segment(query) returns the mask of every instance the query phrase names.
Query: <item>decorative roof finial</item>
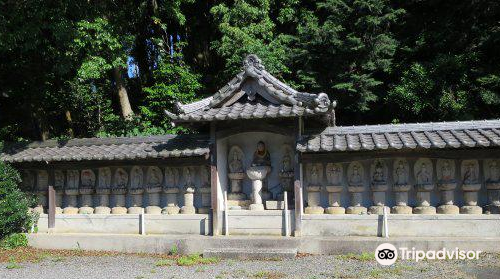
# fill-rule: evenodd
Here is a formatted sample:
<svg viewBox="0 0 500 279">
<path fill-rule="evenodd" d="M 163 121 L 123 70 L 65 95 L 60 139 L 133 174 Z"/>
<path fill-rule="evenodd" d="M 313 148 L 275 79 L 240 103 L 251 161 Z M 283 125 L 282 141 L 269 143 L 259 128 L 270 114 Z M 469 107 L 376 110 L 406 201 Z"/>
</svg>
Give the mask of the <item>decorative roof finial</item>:
<svg viewBox="0 0 500 279">
<path fill-rule="evenodd" d="M 244 60 L 243 62 L 243 66 L 244 68 L 253 67 L 256 69 L 261 70 L 265 70 L 264 64 L 263 66 L 261 60 L 257 55 L 253 54 L 249 54 Z"/>
</svg>

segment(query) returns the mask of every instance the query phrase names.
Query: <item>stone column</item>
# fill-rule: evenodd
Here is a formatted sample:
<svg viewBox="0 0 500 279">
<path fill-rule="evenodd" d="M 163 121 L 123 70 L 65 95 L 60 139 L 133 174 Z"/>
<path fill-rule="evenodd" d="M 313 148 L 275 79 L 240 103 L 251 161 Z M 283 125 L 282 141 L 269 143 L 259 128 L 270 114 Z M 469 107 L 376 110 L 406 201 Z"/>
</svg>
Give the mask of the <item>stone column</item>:
<svg viewBox="0 0 500 279">
<path fill-rule="evenodd" d="M 62 208 L 64 191 L 65 177 L 63 171 L 59 170 L 55 170 L 54 173 L 54 180 L 55 200 L 55 206 L 56 204 L 55 213 L 58 214 L 62 214 L 63 212 Z"/>
<path fill-rule="evenodd" d="M 112 194 L 114 199 L 114 206 L 111 210 L 112 215 L 113 214 L 127 214 L 126 201 L 127 188 L 113 188 L 111 191 Z"/>
<path fill-rule="evenodd" d="M 383 210 L 385 206 L 386 202 L 386 192 L 389 187 L 387 183 L 387 179 L 388 173 L 387 167 L 384 161 L 380 159 L 376 159 L 371 166 L 371 188 L 373 201 L 373 205 L 369 209 L 370 214 L 376 214 L 380 215 L 383 214 Z"/>
<path fill-rule="evenodd" d="M 481 188 L 481 184 L 479 181 L 479 162 L 476 160 L 464 160 L 461 165 L 462 183 L 462 189 L 464 193 L 464 199 L 465 205 L 460 208 L 460 214 L 482 214 L 482 208 L 477 205 L 478 201 L 478 192 Z"/>
<path fill-rule="evenodd" d="M 488 199 L 489 203 L 486 208 L 487 211 L 491 214 L 500 214 L 500 182 L 487 182 L 486 184 L 486 188 L 488 192 Z"/>
<path fill-rule="evenodd" d="M 195 189 L 192 185 L 191 187 L 186 187 L 184 194 L 184 206 L 182 206 L 181 210 L 181 214 L 195 214 L 196 212 L 196 210 L 194 206 L 194 195 Z"/>
<path fill-rule="evenodd" d="M 417 192 L 416 194 L 417 206 L 413 209 L 413 213 L 416 214 L 436 214 L 436 208 L 432 206 L 430 206 L 431 194 L 431 193 L 434 189 L 434 184 L 416 184 L 415 188 Z"/>
<path fill-rule="evenodd" d="M 130 182 L 129 193 L 131 200 L 132 206 L 128 208 L 128 214 L 141 214 L 143 211 L 143 195 L 144 191 L 143 184 L 143 179 L 144 177 L 142 168 L 138 166 L 134 166 L 131 170 L 130 177 Z"/>
<path fill-rule="evenodd" d="M 407 184 L 403 184 L 405 185 L 393 185 L 393 190 L 395 193 L 395 197 L 396 205 L 391 209 L 391 213 L 398 214 L 412 214 L 412 209 L 408 204 L 408 193 L 411 188 L 411 185 Z"/>
<path fill-rule="evenodd" d="M 166 201 L 167 206 L 163 208 L 162 213 L 163 214 L 167 214 L 171 215 L 175 214 L 179 214 L 178 199 L 179 188 L 175 187 L 167 187 L 169 188 L 164 188 L 163 191 L 165 195 Z"/>
<path fill-rule="evenodd" d="M 147 207 L 146 208 L 146 213 L 149 214 L 161 214 L 162 210 L 160 206 L 160 195 L 162 191 L 162 187 L 156 187 L 152 188 L 147 188 L 146 191 L 148 194 L 148 199 L 149 203 Z"/>
<path fill-rule="evenodd" d="M 66 200 L 66 206 L 63 210 L 64 215 L 65 214 L 77 214 L 79 209 L 78 210 L 77 204 L 78 206 L 77 197 L 79 193 L 79 192 L 80 172 L 77 170 L 68 170 L 67 173 L 67 182 L 65 190 Z"/>
<path fill-rule="evenodd" d="M 37 197 L 37 205 L 34 209 L 34 212 L 41 214 L 45 213 L 44 212 L 44 209 L 47 208 L 47 202 L 48 180 L 48 172 L 45 170 L 38 170 L 37 173 L 36 195 Z"/>
<path fill-rule="evenodd" d="M 238 173 L 228 173 L 228 177 L 230 181 L 231 186 L 230 191 L 230 193 L 228 193 L 228 200 L 246 200 L 246 196 L 242 191 L 242 181 L 245 177 L 245 173 L 241 172 L 236 172 Z"/>
<path fill-rule="evenodd" d="M 308 205 L 305 209 L 305 214 L 323 214 L 324 212 L 324 208 L 320 206 L 321 202 L 321 186 L 315 186 L 309 185 L 307 188 L 307 201 Z"/>
<path fill-rule="evenodd" d="M 79 209 L 79 213 L 82 214 L 92 214 L 94 213 L 93 202 L 93 197 L 94 189 L 85 187 L 86 188 L 80 187 L 79 190 L 80 196 L 81 206 Z"/>
<path fill-rule="evenodd" d="M 439 159 L 437 162 L 437 171 L 439 179 L 438 188 L 441 192 L 441 205 L 437 209 L 437 214 L 459 214 L 459 209 L 454 203 L 454 191 L 457 185 L 455 178 L 455 163 L 453 160 L 445 159 Z"/>
<path fill-rule="evenodd" d="M 98 205 L 95 209 L 95 214 L 109 214 L 111 213 L 111 209 L 109 206 L 109 195 L 111 194 L 111 190 L 108 188 L 102 188 L 98 187 L 96 190 L 97 197 L 98 201 Z"/>
<path fill-rule="evenodd" d="M 326 186 L 326 190 L 328 193 L 329 206 L 326 210 L 327 215 L 328 214 L 345 214 L 345 208 L 341 206 L 340 198 L 343 187 L 342 185 L 336 185 L 334 186 Z"/>
<path fill-rule="evenodd" d="M 366 214 L 367 212 L 367 208 L 363 206 L 362 205 L 363 197 L 362 199 L 362 194 L 364 191 L 364 185 L 348 185 L 348 190 L 350 194 L 351 200 L 351 206 L 346 209 L 346 214 Z"/>
<path fill-rule="evenodd" d="M 263 181 L 267 175 L 270 170 L 270 166 L 252 166 L 247 169 L 247 173 L 248 177 L 252 180 L 252 203 L 249 208 L 251 210 L 264 210 L 264 207 L 262 198 L 261 193 L 263 185 Z"/>
<path fill-rule="evenodd" d="M 201 198 L 201 203 L 202 207 L 200 208 L 198 208 L 198 213 L 203 214 L 207 214 L 210 212 L 211 204 L 211 188 L 209 187 L 201 187 L 199 190 Z"/>
</svg>

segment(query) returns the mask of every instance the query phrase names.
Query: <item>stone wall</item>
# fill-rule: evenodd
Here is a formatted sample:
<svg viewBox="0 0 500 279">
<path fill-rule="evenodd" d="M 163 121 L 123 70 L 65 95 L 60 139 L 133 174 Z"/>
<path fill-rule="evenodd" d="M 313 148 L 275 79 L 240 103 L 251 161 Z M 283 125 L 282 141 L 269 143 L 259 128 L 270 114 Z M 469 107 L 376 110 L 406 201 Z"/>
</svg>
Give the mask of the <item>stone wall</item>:
<svg viewBox="0 0 500 279">
<path fill-rule="evenodd" d="M 210 170 L 208 166 L 200 165 L 191 166 L 135 165 L 133 166 L 125 166 L 65 168 L 41 169 L 22 169 L 23 189 L 35 193 L 38 198 L 38 205 L 35 209 L 39 213 L 47 212 L 48 205 L 47 190 L 49 185 L 54 186 L 56 194 L 56 214 L 140 214 L 144 209 L 146 214 L 185 214 L 208 213 L 210 206 Z"/>
</svg>

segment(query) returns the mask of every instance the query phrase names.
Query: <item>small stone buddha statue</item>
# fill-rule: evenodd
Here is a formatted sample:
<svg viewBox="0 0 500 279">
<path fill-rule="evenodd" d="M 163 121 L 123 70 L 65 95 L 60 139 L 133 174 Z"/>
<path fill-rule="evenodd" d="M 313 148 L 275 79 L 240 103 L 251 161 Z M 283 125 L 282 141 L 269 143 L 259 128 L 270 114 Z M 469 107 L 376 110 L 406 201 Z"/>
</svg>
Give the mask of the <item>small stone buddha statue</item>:
<svg viewBox="0 0 500 279">
<path fill-rule="evenodd" d="M 396 174 L 395 184 L 400 185 L 402 185 L 407 184 L 406 173 L 406 169 L 404 164 L 403 161 L 399 161 L 395 172 Z"/>
<path fill-rule="evenodd" d="M 376 184 L 380 184 L 385 183 L 385 179 L 384 170 L 382 164 L 379 162 L 377 162 L 373 176 L 373 183 Z"/>
<path fill-rule="evenodd" d="M 360 174 L 359 167 L 356 165 L 354 165 L 352 171 L 352 173 L 349 179 L 349 184 L 352 185 L 361 185 L 362 181 L 361 175 Z"/>
<path fill-rule="evenodd" d="M 271 166 L 270 155 L 263 141 L 259 141 L 257 145 L 257 149 L 254 153 L 253 157 L 252 166 Z"/>
<path fill-rule="evenodd" d="M 233 173 L 242 173 L 243 171 L 243 166 L 241 161 L 239 157 L 237 152 L 234 152 L 233 154 L 233 158 L 230 163 L 229 166 L 230 172 Z"/>
<path fill-rule="evenodd" d="M 496 161 L 492 161 L 489 166 L 490 171 L 490 175 L 489 182 L 499 182 L 500 180 L 500 169 Z"/>
<path fill-rule="evenodd" d="M 421 166 L 420 170 L 417 174 L 417 184 L 422 185 L 426 185 L 431 183 L 431 180 L 429 172 L 428 172 L 426 163 L 422 163 Z"/>
</svg>

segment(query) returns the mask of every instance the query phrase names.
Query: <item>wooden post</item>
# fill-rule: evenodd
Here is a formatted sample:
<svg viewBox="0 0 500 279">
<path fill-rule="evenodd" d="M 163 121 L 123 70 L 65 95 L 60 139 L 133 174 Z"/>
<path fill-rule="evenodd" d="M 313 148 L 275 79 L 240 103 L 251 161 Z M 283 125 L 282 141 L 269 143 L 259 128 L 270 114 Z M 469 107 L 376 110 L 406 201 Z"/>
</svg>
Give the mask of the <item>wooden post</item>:
<svg viewBox="0 0 500 279">
<path fill-rule="evenodd" d="M 303 202 L 301 182 L 297 179 L 294 184 L 295 198 L 295 225 L 294 236 L 296 237 L 301 236 L 302 221 L 303 209 Z"/>
<path fill-rule="evenodd" d="M 221 234 L 220 227 L 220 221 L 222 218 L 221 211 L 219 207 L 218 192 L 218 186 L 217 157 L 217 151 L 216 132 L 216 128 L 215 123 L 212 122 L 210 128 L 210 158 L 211 180 L 211 191 L 212 227 L 212 235 L 216 236 Z"/>
<path fill-rule="evenodd" d="M 288 202 L 287 191 L 284 191 L 284 200 L 283 198 L 284 206 L 284 212 L 285 230 L 285 236 L 289 236 L 290 235 L 289 232 L 290 231 L 289 224 L 288 207 Z"/>
<path fill-rule="evenodd" d="M 53 187 L 54 186 L 49 186 L 48 189 L 48 206 L 49 204 L 48 213 L 48 228 L 50 229 L 54 229 L 55 227 L 55 191 Z"/>
</svg>

